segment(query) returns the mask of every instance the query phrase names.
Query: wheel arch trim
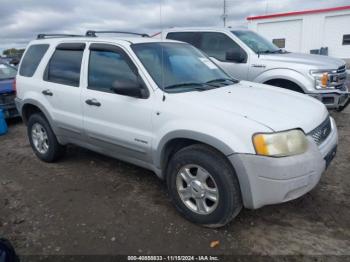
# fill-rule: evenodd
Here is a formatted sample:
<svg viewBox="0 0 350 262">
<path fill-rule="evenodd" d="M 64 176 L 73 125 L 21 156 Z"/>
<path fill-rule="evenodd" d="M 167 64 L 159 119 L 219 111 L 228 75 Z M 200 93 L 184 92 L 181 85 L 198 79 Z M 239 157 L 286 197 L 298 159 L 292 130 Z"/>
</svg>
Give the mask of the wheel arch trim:
<svg viewBox="0 0 350 262">
<path fill-rule="evenodd" d="M 252 79 L 253 82 L 264 83 L 268 81 L 280 79 L 282 80 L 286 80 L 292 82 L 297 85 L 306 93 L 312 89 L 312 80 L 307 79 L 305 76 L 297 71 L 289 69 L 270 69 L 257 76 L 253 81 Z"/>
<path fill-rule="evenodd" d="M 175 139 L 188 139 L 196 141 L 200 143 L 206 144 L 214 148 L 219 151 L 226 156 L 233 154 L 234 150 L 224 142 L 218 139 L 213 136 L 196 131 L 188 130 L 175 130 L 177 131 L 172 131 L 163 136 L 158 145 L 154 153 L 154 162 L 157 168 L 161 169 L 162 165 L 163 158 L 167 144 L 171 141 Z"/>
<path fill-rule="evenodd" d="M 24 107 L 30 105 L 37 107 L 44 115 L 45 117 L 48 121 L 51 127 L 54 131 L 55 133 L 57 132 L 57 128 L 56 125 L 55 125 L 52 117 L 48 111 L 41 103 L 36 100 L 28 98 L 23 100 L 16 98 L 16 104 L 17 108 L 20 113 L 22 118 L 25 123 L 29 120 L 27 119 L 25 119 L 24 112 Z"/>
</svg>

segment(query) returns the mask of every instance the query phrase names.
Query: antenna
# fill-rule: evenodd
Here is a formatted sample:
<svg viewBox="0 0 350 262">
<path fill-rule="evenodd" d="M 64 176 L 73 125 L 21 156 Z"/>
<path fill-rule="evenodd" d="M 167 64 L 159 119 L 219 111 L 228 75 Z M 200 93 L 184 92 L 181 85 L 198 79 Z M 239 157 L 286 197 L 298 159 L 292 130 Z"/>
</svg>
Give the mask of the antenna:
<svg viewBox="0 0 350 262">
<path fill-rule="evenodd" d="M 163 27 L 162 14 L 162 10 L 163 0 L 160 0 L 159 14 L 160 18 L 159 23 L 160 21 L 160 29 L 161 33 L 160 34 L 162 40 L 163 38 Z"/>
<path fill-rule="evenodd" d="M 161 48 L 162 53 L 161 60 L 161 90 L 163 93 L 162 101 L 165 101 L 166 98 L 164 90 L 163 91 L 164 85 L 164 48 L 162 45 Z M 161 34 L 160 32 L 161 41 L 163 41 L 163 27 L 162 14 L 162 10 L 163 0 L 160 0 L 160 6 L 159 10 L 160 20 L 160 24 Z"/>
<path fill-rule="evenodd" d="M 224 25 L 225 28 L 226 26 L 227 12 L 227 5 L 226 0 L 223 0 L 223 13 L 222 17 Z"/>
</svg>

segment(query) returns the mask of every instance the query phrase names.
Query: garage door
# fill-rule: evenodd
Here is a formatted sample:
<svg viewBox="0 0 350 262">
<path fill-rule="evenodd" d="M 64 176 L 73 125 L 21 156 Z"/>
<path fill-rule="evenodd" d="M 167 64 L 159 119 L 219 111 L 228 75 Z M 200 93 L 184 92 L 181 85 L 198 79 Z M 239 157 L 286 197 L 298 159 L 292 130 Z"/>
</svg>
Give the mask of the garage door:
<svg viewBox="0 0 350 262">
<path fill-rule="evenodd" d="M 301 52 L 301 43 L 302 23 L 302 19 L 293 20 L 273 22 L 259 23 L 257 29 L 259 34 L 263 35 L 263 36 L 271 41 L 274 39 L 280 39 L 282 43 L 284 38 L 285 42 L 285 49 L 289 51 L 296 52 Z"/>
<path fill-rule="evenodd" d="M 343 45 L 343 35 L 350 35 L 350 15 L 339 15 L 337 16 L 332 16 L 326 17 L 325 22 L 323 38 L 323 46 L 327 46 L 329 49 L 329 55 L 341 58 L 350 58 L 350 45 Z"/>
</svg>

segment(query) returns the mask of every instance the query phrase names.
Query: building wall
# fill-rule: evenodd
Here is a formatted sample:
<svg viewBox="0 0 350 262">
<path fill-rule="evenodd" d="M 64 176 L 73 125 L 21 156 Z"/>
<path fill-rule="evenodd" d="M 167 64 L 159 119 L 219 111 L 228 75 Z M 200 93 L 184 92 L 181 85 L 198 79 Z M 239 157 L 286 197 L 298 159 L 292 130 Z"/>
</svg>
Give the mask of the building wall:
<svg viewBox="0 0 350 262">
<path fill-rule="evenodd" d="M 290 51 L 308 53 L 313 49 L 319 49 L 322 47 L 328 47 L 329 55 L 340 58 L 345 59 L 349 61 L 350 57 L 350 45 L 342 45 L 343 35 L 346 34 L 350 34 L 350 10 L 343 10 L 341 11 L 337 11 L 321 13 L 300 15 L 279 17 L 264 19 L 248 20 L 248 28 L 261 34 L 270 40 L 281 38 L 286 38 L 286 49 Z"/>
<path fill-rule="evenodd" d="M 262 35 L 271 40 L 277 38 L 282 38 L 286 39 L 285 44 L 285 49 L 293 51 L 300 51 L 302 47 L 302 35 L 303 19 L 292 19 L 294 20 L 289 20 L 270 22 L 265 23 L 257 24 L 257 32 Z"/>
</svg>

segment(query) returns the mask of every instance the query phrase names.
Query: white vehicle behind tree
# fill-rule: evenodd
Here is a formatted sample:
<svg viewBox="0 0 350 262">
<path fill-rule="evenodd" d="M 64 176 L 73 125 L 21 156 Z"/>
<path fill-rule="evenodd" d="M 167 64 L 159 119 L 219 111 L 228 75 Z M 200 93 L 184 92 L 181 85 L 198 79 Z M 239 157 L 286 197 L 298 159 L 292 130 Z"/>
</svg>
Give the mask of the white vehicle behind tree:
<svg viewBox="0 0 350 262">
<path fill-rule="evenodd" d="M 326 167 L 335 155 L 337 143 L 337 129 L 325 106 L 317 100 L 301 94 L 256 83 L 234 80 L 196 48 L 188 44 L 170 40 L 162 41 L 145 37 L 96 37 L 96 32 L 89 31 L 86 36 L 40 35 L 37 40 L 31 41 L 21 61 L 17 78 L 17 93 L 16 104 L 28 129 L 29 140 L 35 154 L 43 161 L 52 162 L 61 158 L 68 144 L 73 144 L 153 170 L 159 178 L 166 180 L 170 195 L 177 209 L 189 220 L 207 226 L 216 227 L 224 225 L 237 215 L 242 207 L 254 209 L 266 205 L 284 202 L 300 197 L 315 187 Z"/>
<path fill-rule="evenodd" d="M 321 101 L 330 109 L 344 110 L 349 100 L 349 93 L 346 84 L 346 64 L 344 60 L 326 56 L 296 53 L 292 53 L 279 48 L 261 36 L 254 32 L 249 30 L 226 28 L 174 28 L 164 31 L 160 36 L 164 38 L 181 41 L 189 43 L 202 50 L 229 74 L 236 79 L 245 80 L 272 85 L 307 94 Z"/>
</svg>

